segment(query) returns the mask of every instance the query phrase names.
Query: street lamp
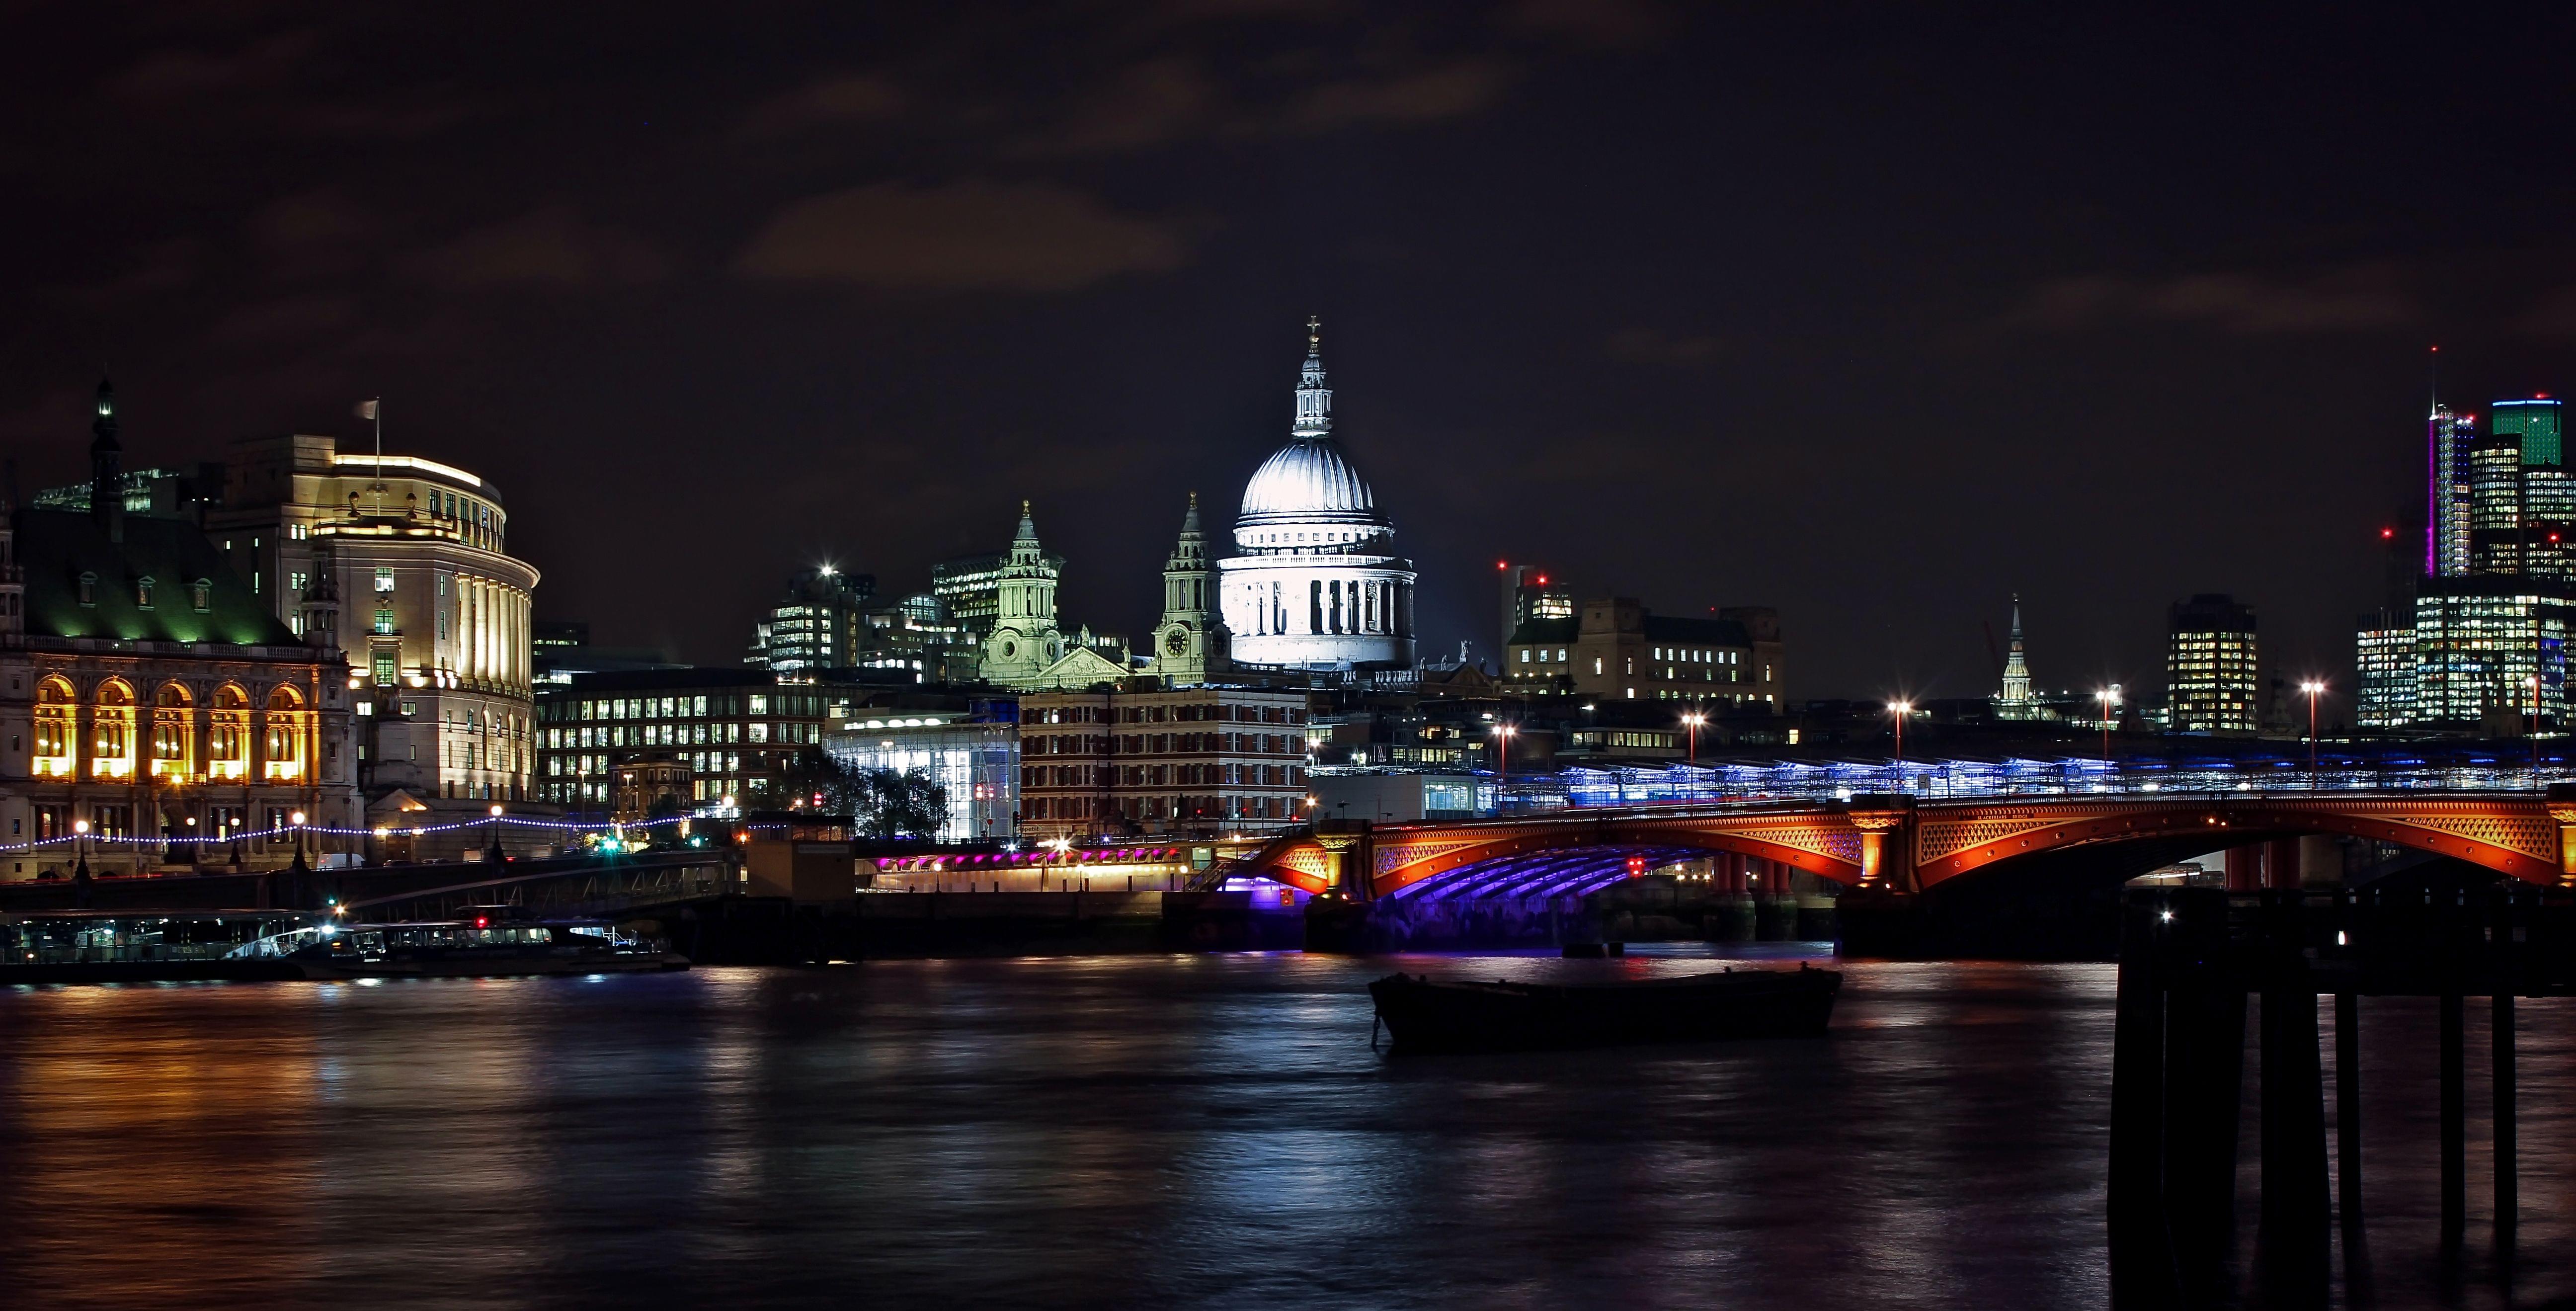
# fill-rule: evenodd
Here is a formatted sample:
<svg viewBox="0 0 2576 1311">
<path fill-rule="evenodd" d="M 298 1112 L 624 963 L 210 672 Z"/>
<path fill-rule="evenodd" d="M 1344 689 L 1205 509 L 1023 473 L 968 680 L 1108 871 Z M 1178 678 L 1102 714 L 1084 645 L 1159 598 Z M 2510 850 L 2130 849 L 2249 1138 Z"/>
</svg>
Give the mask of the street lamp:
<svg viewBox="0 0 2576 1311">
<path fill-rule="evenodd" d="M 1681 716 L 1688 733 L 1688 763 L 1695 765 L 1696 751 L 1696 738 L 1699 728 L 1707 721 L 1704 713 L 1692 712 Z"/>
<path fill-rule="evenodd" d="M 2541 710 L 2539 677 L 2535 673 L 2524 680 L 2531 693 L 2530 735 L 2531 741 L 2531 762 L 2535 787 L 2540 785 L 2541 756 L 2538 733 Z"/>
<path fill-rule="evenodd" d="M 2101 704 L 2101 735 L 2102 739 L 2101 756 L 2106 767 L 2111 762 L 2110 736 L 2114 718 L 2115 707 L 2120 703 L 2121 698 L 2117 687 L 2100 689 L 2096 695 Z"/>
<path fill-rule="evenodd" d="M 2309 704 L 2310 785 L 2313 790 L 2317 786 L 2318 766 L 2318 698 L 2326 689 L 2326 684 L 2321 680 L 2307 680 L 2300 683 L 2300 690 L 2307 696 Z"/>
<path fill-rule="evenodd" d="M 1903 699 L 1889 701 L 1887 707 L 1893 717 L 1894 725 L 1894 756 L 1899 787 L 1902 788 L 1903 772 L 1903 729 L 1905 721 L 1911 710 L 1910 701 Z"/>
<path fill-rule="evenodd" d="M 82 876 L 87 876 L 86 853 L 89 845 L 88 838 L 91 828 L 90 820 L 77 818 L 72 825 L 76 841 L 77 873 Z"/>
<path fill-rule="evenodd" d="M 1515 726 L 1499 724 L 1492 728 L 1491 733 L 1496 740 L 1498 786 L 1507 778 L 1508 742 L 1518 732 Z"/>
</svg>

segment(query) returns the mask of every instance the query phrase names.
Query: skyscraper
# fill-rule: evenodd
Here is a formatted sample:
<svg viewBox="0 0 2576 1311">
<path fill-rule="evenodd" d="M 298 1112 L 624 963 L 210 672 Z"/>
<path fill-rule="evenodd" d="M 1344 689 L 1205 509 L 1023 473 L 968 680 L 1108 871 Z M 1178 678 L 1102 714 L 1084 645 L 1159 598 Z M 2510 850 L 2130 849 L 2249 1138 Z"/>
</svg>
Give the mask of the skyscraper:
<svg viewBox="0 0 2576 1311">
<path fill-rule="evenodd" d="M 2426 518 L 2426 544 L 2422 575 L 2434 577 L 2460 576 L 2470 571 L 2470 503 L 2472 478 L 2469 451 L 2477 436 L 2475 414 L 2459 414 L 2440 404 L 2436 390 L 2428 419 L 2428 476 Z"/>
<path fill-rule="evenodd" d="M 2576 481 L 2566 463 L 2562 402 L 2542 396 L 2494 402 L 2482 435 L 2473 417 L 2433 406 L 2428 436 L 2430 475 L 2425 576 L 2414 582 L 2411 597 L 2392 594 L 2356 628 L 2357 722 L 2364 730 L 2505 731 L 2497 726 L 2560 719 L 2565 702 L 2563 645 L 2570 615 L 2576 612 Z"/>
</svg>

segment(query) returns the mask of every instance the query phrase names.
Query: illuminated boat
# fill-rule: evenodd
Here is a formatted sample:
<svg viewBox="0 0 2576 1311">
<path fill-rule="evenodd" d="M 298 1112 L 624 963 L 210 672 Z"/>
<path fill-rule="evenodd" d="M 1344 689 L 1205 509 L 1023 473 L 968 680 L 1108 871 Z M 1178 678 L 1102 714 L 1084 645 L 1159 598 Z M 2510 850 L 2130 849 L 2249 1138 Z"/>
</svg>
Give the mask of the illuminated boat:
<svg viewBox="0 0 2576 1311">
<path fill-rule="evenodd" d="M 325 923 L 268 936 L 234 949 L 227 959 L 276 961 L 309 979 L 392 977 L 485 977 L 600 974 L 689 968 L 687 959 L 599 920 L 514 920 L 494 912 L 457 920 L 384 923 Z"/>
<path fill-rule="evenodd" d="M 1426 976 L 1390 975 L 1369 985 L 1378 1016 L 1400 1051 L 1558 1048 L 1746 1038 L 1822 1036 L 1843 975 L 1802 965 L 1798 970 L 1757 970 L 1588 984 L 1433 981 Z"/>
</svg>

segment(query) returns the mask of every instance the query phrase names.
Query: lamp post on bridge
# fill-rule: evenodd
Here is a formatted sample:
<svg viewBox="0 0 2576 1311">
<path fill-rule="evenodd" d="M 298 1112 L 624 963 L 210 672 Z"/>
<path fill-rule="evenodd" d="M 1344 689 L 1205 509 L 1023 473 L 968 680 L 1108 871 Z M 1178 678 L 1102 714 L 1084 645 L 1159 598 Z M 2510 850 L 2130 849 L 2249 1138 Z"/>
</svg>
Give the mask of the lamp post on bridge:
<svg viewBox="0 0 2576 1311">
<path fill-rule="evenodd" d="M 1911 710 L 1910 701 L 1901 698 L 1888 702 L 1888 709 L 1893 717 L 1894 729 L 1894 761 L 1898 788 L 1903 791 L 1903 732 L 1906 719 Z"/>
<path fill-rule="evenodd" d="M 2541 786 L 2541 754 L 2538 734 L 2541 709 L 2539 676 L 2535 673 L 2524 680 L 2530 691 L 2531 706 L 2529 734 L 2531 741 L 2531 766 L 2535 787 Z"/>
<path fill-rule="evenodd" d="M 2101 758 L 2107 769 L 2111 762 L 2110 738 L 2116 707 L 2121 703 L 2120 691 L 2115 686 L 2102 689 L 2097 692 L 2097 698 L 2101 704 Z"/>
<path fill-rule="evenodd" d="M 1682 720 L 1685 725 L 1688 738 L 1688 750 L 1686 763 L 1695 765 L 1696 755 L 1696 738 L 1698 730 L 1706 721 L 1706 714 L 1695 711 L 1683 715 Z"/>
<path fill-rule="evenodd" d="M 2321 680 L 2312 680 L 2302 682 L 2299 689 L 2307 696 L 2309 709 L 2310 785 L 2312 791 L 2318 787 L 2318 698 L 2326 689 L 2326 684 Z"/>
<path fill-rule="evenodd" d="M 1497 777 L 1498 787 L 1507 780 L 1508 746 L 1509 741 L 1517 732 L 1516 727 L 1506 724 L 1496 724 L 1491 731 L 1496 744 Z"/>
</svg>

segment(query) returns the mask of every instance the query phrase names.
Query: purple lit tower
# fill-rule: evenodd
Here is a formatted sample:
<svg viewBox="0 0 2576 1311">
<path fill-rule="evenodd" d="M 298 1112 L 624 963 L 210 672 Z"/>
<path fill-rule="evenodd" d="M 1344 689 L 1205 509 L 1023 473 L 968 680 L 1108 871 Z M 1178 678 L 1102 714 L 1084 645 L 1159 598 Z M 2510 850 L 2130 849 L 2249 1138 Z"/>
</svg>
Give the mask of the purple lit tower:
<svg viewBox="0 0 2576 1311">
<path fill-rule="evenodd" d="M 2471 451 L 2476 438 L 2475 415 L 2455 413 L 2440 404 L 2436 390 L 2428 418 L 2428 493 L 2424 574 L 2434 577 L 2453 577 L 2471 572 Z"/>
</svg>

